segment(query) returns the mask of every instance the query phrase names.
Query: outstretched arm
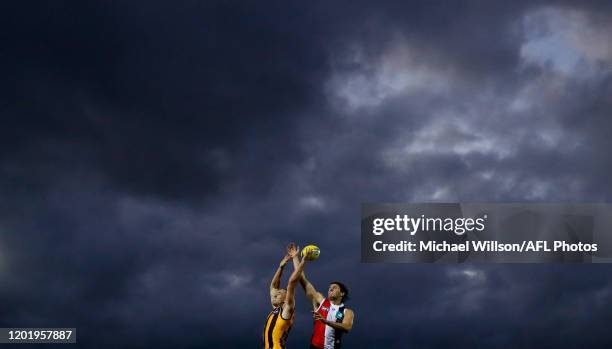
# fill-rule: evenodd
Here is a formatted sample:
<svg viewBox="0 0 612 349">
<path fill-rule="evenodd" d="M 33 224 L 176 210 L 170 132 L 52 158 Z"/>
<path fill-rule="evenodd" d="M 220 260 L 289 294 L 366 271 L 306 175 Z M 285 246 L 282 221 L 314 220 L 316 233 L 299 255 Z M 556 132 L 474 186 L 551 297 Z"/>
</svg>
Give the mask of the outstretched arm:
<svg viewBox="0 0 612 349">
<path fill-rule="evenodd" d="M 270 291 L 271 293 L 275 290 L 280 288 L 280 282 L 283 270 L 289 259 L 289 255 L 285 255 L 279 264 L 279 266 L 276 271 L 272 279 L 270 286 Z"/>
<path fill-rule="evenodd" d="M 287 288 L 287 292 L 285 300 L 286 305 L 283 309 L 283 318 L 289 319 L 292 314 L 294 310 L 295 306 L 295 289 L 302 273 L 305 267 L 308 255 L 303 257 L 291 275 L 288 282 Z"/>
<path fill-rule="evenodd" d="M 311 303 L 314 309 L 317 309 L 324 298 L 322 294 L 316 291 L 314 287 L 306 278 L 303 271 L 300 275 L 299 281 L 302 287 L 303 288 L 308 299 Z M 299 259 L 297 255 L 297 247 L 293 246 L 296 249 L 294 253 L 289 252 L 289 246 L 288 249 L 288 254 L 292 256 L 292 260 L 294 265 L 294 268 L 297 269 L 299 264 Z"/>
<path fill-rule="evenodd" d="M 304 271 L 304 267 L 306 264 L 306 257 L 303 257 L 302 260 L 295 269 L 289 278 L 289 282 L 287 284 L 287 296 L 284 303 L 288 305 L 283 309 L 283 317 L 288 319 L 291 315 L 293 313 L 293 309 L 295 309 L 295 288 L 297 284 L 300 279 L 300 275 Z"/>
</svg>

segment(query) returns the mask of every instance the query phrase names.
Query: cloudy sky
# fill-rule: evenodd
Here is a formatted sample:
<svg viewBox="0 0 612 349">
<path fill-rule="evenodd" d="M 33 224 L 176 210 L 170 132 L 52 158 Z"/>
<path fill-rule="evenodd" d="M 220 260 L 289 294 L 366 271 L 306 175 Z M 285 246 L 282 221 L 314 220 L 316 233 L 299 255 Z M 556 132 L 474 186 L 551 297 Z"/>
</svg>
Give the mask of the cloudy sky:
<svg viewBox="0 0 612 349">
<path fill-rule="evenodd" d="M 1 4 L 0 18 L 0 327 L 77 327 L 80 347 L 261 348 L 261 327 L 270 308 L 267 287 L 287 242 L 316 243 L 322 250 L 321 260 L 308 265 L 307 274 L 321 291 L 334 279 L 344 280 L 351 290 L 356 323 L 345 339 L 346 348 L 611 348 L 612 267 L 601 265 L 425 265 L 360 263 L 360 203 L 365 202 L 608 202 L 612 200 L 612 6 L 606 2 L 435 1 L 265 2 L 256 1 L 108 2 L 54 2 Z M 289 348 L 306 348 L 312 328 L 304 295 L 297 294 L 298 315 L 289 339 Z"/>
</svg>

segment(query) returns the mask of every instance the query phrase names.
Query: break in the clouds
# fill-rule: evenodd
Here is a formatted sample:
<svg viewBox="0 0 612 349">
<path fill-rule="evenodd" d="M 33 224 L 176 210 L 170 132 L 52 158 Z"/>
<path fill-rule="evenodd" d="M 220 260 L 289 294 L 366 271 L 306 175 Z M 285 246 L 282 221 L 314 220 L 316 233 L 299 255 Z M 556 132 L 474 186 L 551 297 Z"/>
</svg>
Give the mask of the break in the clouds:
<svg viewBox="0 0 612 349">
<path fill-rule="evenodd" d="M 527 40 L 521 48 L 521 56 L 527 63 L 546 67 L 558 73 L 571 76 L 577 78 L 582 77 L 586 78 L 593 77 L 609 72 L 612 55 L 612 45 L 609 40 L 609 34 L 611 30 L 609 14 L 589 13 L 571 9 L 559 9 L 552 7 L 546 7 L 525 15 L 524 24 Z"/>
<path fill-rule="evenodd" d="M 386 2 L 294 4 L 209 2 L 125 4 L 43 4 L 28 7 L 15 4 L 0 13 L 3 44 L 0 50 L 1 93 L 0 208 L 0 326 L 77 326 L 79 344 L 85 347 L 255 347 L 260 345 L 260 330 L 269 309 L 267 286 L 288 241 L 321 246 L 321 259 L 307 266 L 309 277 L 321 291 L 336 278 L 348 283 L 356 316 L 354 330 L 346 336 L 346 347 L 365 348 L 521 347 L 608 348 L 612 340 L 608 331 L 612 287 L 607 266 L 466 266 L 359 264 L 359 206 L 361 202 L 454 201 L 609 201 L 612 194 L 609 178 L 611 140 L 612 9 L 601 3 Z M 290 347 L 306 347 L 311 328 L 305 297 L 298 291 L 298 317 L 289 339 Z"/>
<path fill-rule="evenodd" d="M 441 200 L 480 199 L 487 197 L 539 200 L 561 199 L 566 200 L 584 195 L 591 180 L 589 170 L 581 171 L 575 168 L 576 161 L 592 151 L 588 126 L 597 110 L 590 110 L 594 102 L 600 105 L 609 104 L 609 79 L 612 60 L 608 47 L 611 30 L 604 14 L 594 14 L 569 8 L 539 7 L 526 12 L 508 26 L 508 34 L 515 38 L 515 52 L 519 53 L 516 64 L 498 72 L 499 79 L 494 79 L 495 74 L 474 80 L 475 72 L 462 66 L 444 46 L 424 50 L 421 43 L 395 38 L 376 58 L 365 62 L 358 53 L 349 56 L 361 69 L 337 73 L 330 78 L 327 87 L 332 104 L 343 117 L 359 119 L 351 123 L 379 129 L 379 124 L 388 125 L 384 144 L 371 150 L 379 153 L 380 163 L 391 172 L 400 172 L 409 175 L 420 171 L 429 173 L 430 178 L 436 182 L 429 191 L 418 195 L 418 200 Z M 439 172 L 430 168 L 431 158 L 440 158 L 437 167 L 454 166 L 456 170 Z M 599 168 L 605 159 L 593 159 L 592 166 Z M 604 128 L 609 127 L 605 118 L 597 118 Z M 476 190 L 472 184 L 485 187 L 490 185 L 486 190 Z M 557 173 L 550 175 L 551 166 L 556 168 Z M 454 176 L 464 170 L 465 176 Z"/>
</svg>

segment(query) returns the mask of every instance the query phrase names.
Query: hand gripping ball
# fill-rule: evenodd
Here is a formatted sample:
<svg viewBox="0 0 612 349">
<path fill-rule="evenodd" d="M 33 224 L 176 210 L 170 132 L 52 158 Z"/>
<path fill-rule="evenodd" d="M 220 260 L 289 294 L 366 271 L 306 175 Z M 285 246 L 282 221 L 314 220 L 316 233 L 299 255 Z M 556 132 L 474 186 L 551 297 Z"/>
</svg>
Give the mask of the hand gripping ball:
<svg viewBox="0 0 612 349">
<path fill-rule="evenodd" d="M 319 257 L 320 253 L 320 248 L 314 245 L 309 245 L 305 247 L 304 247 L 301 252 L 302 257 L 306 256 L 305 258 L 310 261 L 315 260 Z M 311 252 L 310 254 L 308 253 Z"/>
</svg>

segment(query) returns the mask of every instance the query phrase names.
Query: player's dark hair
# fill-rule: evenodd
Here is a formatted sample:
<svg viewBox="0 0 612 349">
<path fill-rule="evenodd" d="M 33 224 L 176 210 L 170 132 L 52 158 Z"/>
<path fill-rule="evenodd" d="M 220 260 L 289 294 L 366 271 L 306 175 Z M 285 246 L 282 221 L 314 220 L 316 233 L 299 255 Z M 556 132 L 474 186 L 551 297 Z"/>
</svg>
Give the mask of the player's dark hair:
<svg viewBox="0 0 612 349">
<path fill-rule="evenodd" d="M 349 295 L 349 291 L 346 285 L 341 282 L 337 281 L 334 281 L 329 284 L 334 284 L 338 285 L 342 293 L 344 293 L 344 295 L 342 298 L 342 302 L 347 301 L 350 299 Z"/>
</svg>

